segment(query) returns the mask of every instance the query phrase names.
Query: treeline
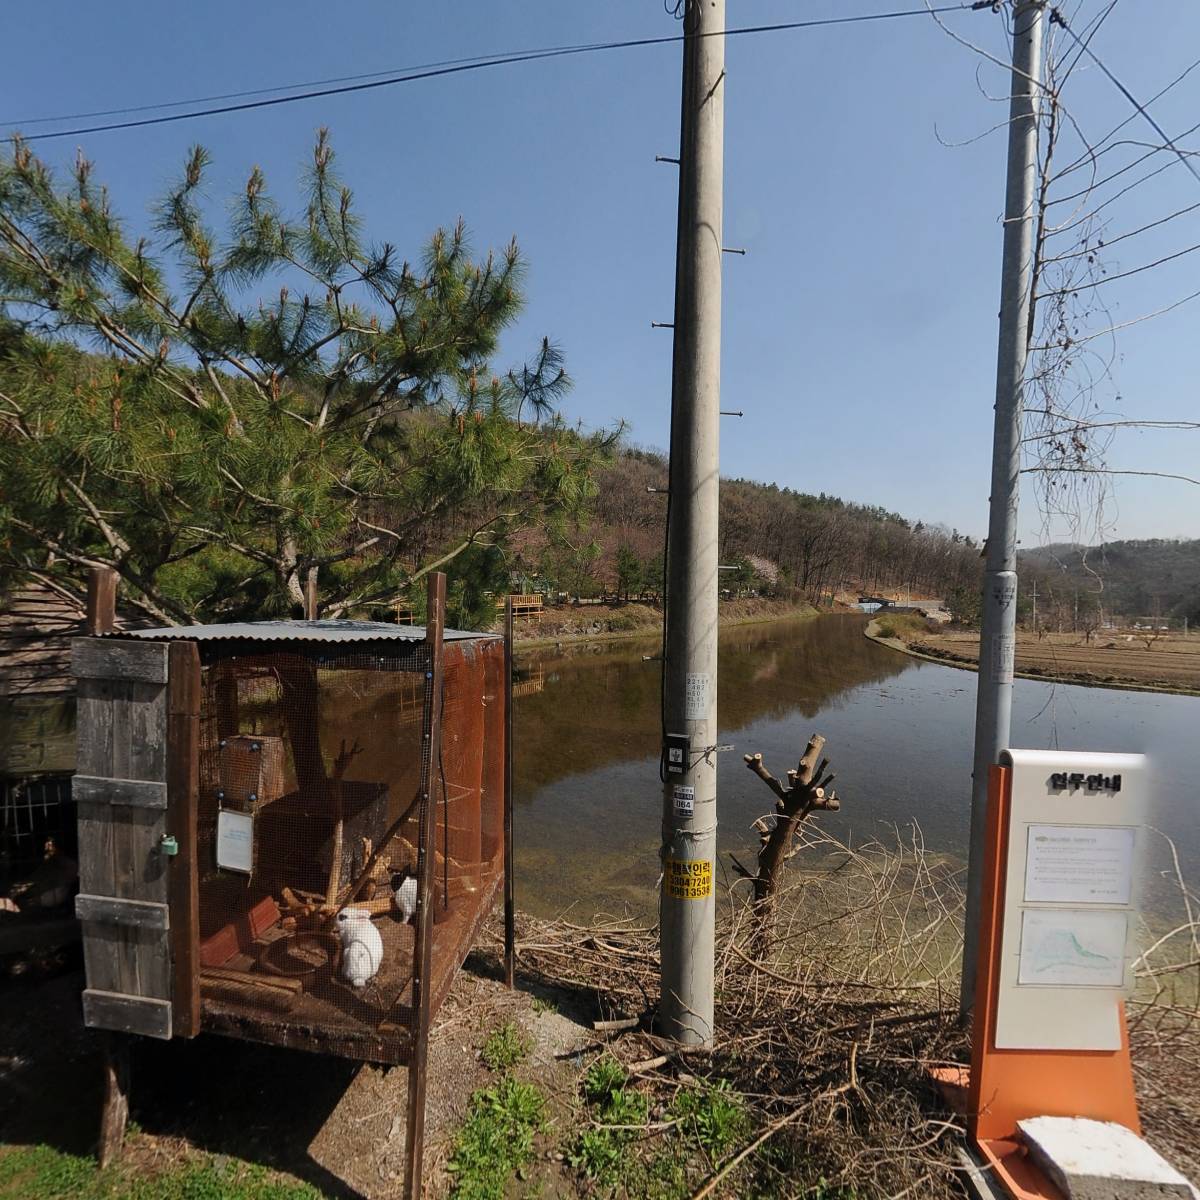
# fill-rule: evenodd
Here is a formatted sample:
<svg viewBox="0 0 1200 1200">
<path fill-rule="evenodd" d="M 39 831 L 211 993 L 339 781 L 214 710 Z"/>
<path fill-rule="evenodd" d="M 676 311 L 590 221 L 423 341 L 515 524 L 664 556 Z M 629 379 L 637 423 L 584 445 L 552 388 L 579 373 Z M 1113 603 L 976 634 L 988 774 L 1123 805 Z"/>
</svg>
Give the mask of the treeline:
<svg viewBox="0 0 1200 1200">
<path fill-rule="evenodd" d="M 814 495 L 743 479 L 724 479 L 720 491 L 720 552 L 722 564 L 738 568 L 723 575 L 725 586 L 749 585 L 765 593 L 789 593 L 817 604 L 842 591 L 898 591 L 937 596 L 979 586 L 979 546 L 957 530 L 910 521 L 899 514 L 821 494 Z M 658 592 L 661 588 L 668 477 L 667 458 L 653 451 L 624 446 L 597 475 L 598 491 L 589 516 L 568 543 L 529 542 L 522 558 L 532 572 L 559 590 L 577 594 Z"/>
<path fill-rule="evenodd" d="M 1171 625 L 1200 623 L 1200 539 L 1147 539 L 1119 541 L 1093 547 L 1062 543 L 1024 552 L 1020 555 L 1022 608 L 1031 604 L 1035 579 L 1038 591 L 1039 624 L 1068 622 L 1068 629 L 1093 620 L 1124 619 L 1130 621 L 1160 620 Z"/>
</svg>

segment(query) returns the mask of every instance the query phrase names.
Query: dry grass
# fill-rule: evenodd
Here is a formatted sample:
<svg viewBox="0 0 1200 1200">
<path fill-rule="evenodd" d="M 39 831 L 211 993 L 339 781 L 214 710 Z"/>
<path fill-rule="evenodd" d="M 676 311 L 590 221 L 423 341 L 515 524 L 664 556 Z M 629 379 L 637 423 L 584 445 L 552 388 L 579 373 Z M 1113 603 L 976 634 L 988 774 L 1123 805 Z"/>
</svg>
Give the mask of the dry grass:
<svg viewBox="0 0 1200 1200">
<path fill-rule="evenodd" d="M 1200 691 L 1200 637 L 1150 633 L 1140 636 L 1132 632 L 1097 632 L 1088 641 L 1083 634 L 1047 633 L 1039 637 L 1030 631 L 1018 631 L 1015 669 L 1026 674 L 1051 679 L 1097 684 L 1137 685 L 1186 691 Z M 915 651 L 955 662 L 975 664 L 978 660 L 979 635 L 972 632 L 937 632 L 902 635 Z"/>
<path fill-rule="evenodd" d="M 963 1122 L 950 1114 L 929 1080 L 929 1067 L 968 1061 L 968 1038 L 957 1022 L 957 984 L 963 903 L 961 871 L 926 851 L 915 827 L 888 845 L 846 846 L 809 827 L 779 907 L 778 933 L 766 958 L 755 958 L 747 885 L 740 881 L 723 900 L 717 948 L 717 1040 L 711 1052 L 681 1054 L 648 1031 L 658 986 L 657 930 L 618 920 L 586 928 L 563 921 L 525 924 L 519 958 L 527 975 L 587 991 L 611 1017 L 642 1018 L 635 1028 L 600 1033 L 596 1047 L 617 1055 L 651 1095 L 653 1112 L 669 1108 L 673 1095 L 696 1078 L 727 1079 L 749 1109 L 753 1128 L 741 1147 L 691 1180 L 695 1195 L 715 1195 L 850 1198 L 962 1196 L 955 1155 L 964 1137 Z M 1189 910 L 1186 920 L 1139 960 L 1139 989 L 1130 1009 L 1138 1084 L 1147 1132 L 1186 1171 L 1200 1143 L 1200 1048 L 1196 1020 L 1200 1006 L 1200 929 Z M 644 1152 L 652 1155 L 655 1133 L 648 1127 Z"/>
</svg>

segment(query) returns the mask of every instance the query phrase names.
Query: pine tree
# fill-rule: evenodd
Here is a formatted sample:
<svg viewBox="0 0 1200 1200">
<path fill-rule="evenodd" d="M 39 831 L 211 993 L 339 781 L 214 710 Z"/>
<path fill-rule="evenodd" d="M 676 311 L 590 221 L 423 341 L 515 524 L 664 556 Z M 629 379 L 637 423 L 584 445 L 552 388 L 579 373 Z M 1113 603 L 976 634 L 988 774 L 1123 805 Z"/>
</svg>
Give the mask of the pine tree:
<svg viewBox="0 0 1200 1200">
<path fill-rule="evenodd" d="M 575 515 L 593 492 L 592 473 L 616 435 L 583 435 L 554 412 L 570 382 L 558 347 L 544 339 L 531 361 L 503 373 L 490 367 L 501 333 L 520 310 L 523 264 L 515 241 L 500 254 L 473 258 L 463 224 L 435 233 L 417 264 L 401 260 L 392 244 L 367 241 L 323 130 L 317 139 L 300 214 L 287 216 L 256 167 L 221 231 L 211 225 L 200 197 L 208 156 L 201 147 L 190 153 L 182 178 L 158 204 L 151 236 L 131 239 L 82 156 L 65 186 L 19 139 L 0 164 L 0 584 L 30 576 L 77 593 L 90 564 L 114 565 L 131 600 L 154 618 L 174 622 L 294 613 L 311 572 L 317 572 L 322 616 L 357 614 L 404 598 L 422 575 L 532 525 L 552 526 Z"/>
</svg>

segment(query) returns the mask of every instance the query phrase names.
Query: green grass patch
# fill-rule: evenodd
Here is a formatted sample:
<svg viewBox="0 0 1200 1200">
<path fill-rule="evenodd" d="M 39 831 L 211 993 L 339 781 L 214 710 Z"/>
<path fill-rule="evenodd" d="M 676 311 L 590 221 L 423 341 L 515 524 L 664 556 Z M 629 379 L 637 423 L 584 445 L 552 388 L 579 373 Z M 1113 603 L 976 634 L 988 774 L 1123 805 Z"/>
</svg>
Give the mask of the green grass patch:
<svg viewBox="0 0 1200 1200">
<path fill-rule="evenodd" d="M 488 1035 L 481 1052 L 482 1059 L 486 1066 L 494 1072 L 506 1072 L 523 1060 L 531 1048 L 530 1040 L 513 1021 L 509 1021 L 495 1029 Z"/>
<path fill-rule="evenodd" d="M 449 1167 L 454 1177 L 452 1196 L 460 1200 L 501 1200 L 511 1175 L 532 1158 L 534 1138 L 545 1124 L 545 1096 L 537 1087 L 506 1076 L 494 1087 L 477 1091 L 472 1096 L 468 1116 L 458 1134 Z"/>
<path fill-rule="evenodd" d="M 44 1145 L 22 1147 L 0 1147 L 0 1197 L 25 1200 L 321 1200 L 321 1193 L 311 1186 L 285 1178 L 261 1166 L 208 1155 L 189 1156 L 173 1167 L 142 1174 L 126 1163 L 115 1164 L 101 1171 L 93 1159 L 68 1154 Z"/>
<path fill-rule="evenodd" d="M 583 1076 L 582 1089 L 592 1126 L 578 1133 L 567 1150 L 569 1163 L 602 1187 L 612 1187 L 629 1180 L 639 1165 L 628 1148 L 648 1119 L 650 1098 L 630 1085 L 623 1066 L 607 1055 L 596 1060 Z"/>
<path fill-rule="evenodd" d="M 719 1163 L 742 1141 L 750 1126 L 750 1121 L 741 1098 L 734 1092 L 726 1080 L 681 1090 L 672 1102 L 671 1115 L 679 1120 L 679 1128 L 684 1135 L 693 1138 L 713 1163 Z"/>
</svg>

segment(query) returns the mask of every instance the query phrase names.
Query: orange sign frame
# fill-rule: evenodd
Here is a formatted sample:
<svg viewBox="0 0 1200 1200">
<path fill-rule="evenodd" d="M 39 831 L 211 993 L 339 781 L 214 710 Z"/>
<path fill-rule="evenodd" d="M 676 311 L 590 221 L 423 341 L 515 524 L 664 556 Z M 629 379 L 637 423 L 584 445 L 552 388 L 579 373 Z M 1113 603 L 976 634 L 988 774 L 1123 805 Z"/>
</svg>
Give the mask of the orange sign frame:
<svg viewBox="0 0 1200 1200">
<path fill-rule="evenodd" d="M 1038 1116 L 1082 1117 L 1118 1123 L 1141 1134 L 1123 1007 L 1120 1015 L 1121 1049 L 1112 1051 L 998 1049 L 995 1044 L 1010 826 L 1012 771 L 1009 767 L 991 766 L 990 773 L 980 938 L 973 1025 L 972 1057 L 967 1097 L 968 1133 L 999 1182 L 1018 1200 L 1062 1200 L 1062 1193 L 1034 1167 L 1017 1136 L 1017 1121 Z"/>
</svg>

